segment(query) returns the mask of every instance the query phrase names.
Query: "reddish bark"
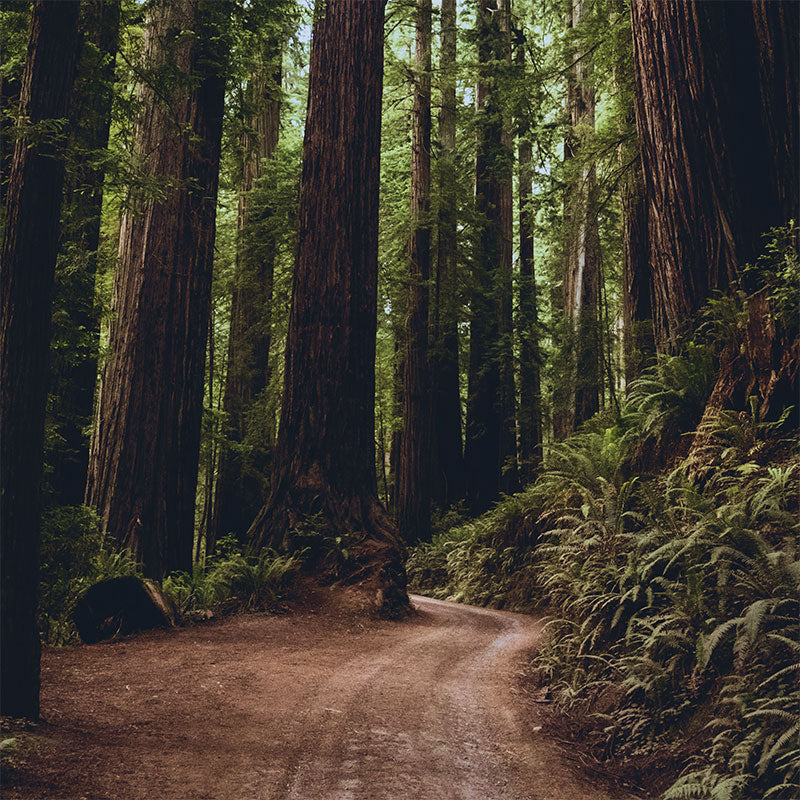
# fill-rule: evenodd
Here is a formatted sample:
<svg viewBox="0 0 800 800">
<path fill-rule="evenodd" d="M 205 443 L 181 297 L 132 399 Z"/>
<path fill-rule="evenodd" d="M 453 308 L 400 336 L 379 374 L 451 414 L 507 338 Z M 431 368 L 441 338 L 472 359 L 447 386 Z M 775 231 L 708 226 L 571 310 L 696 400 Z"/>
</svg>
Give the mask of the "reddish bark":
<svg viewBox="0 0 800 800">
<path fill-rule="evenodd" d="M 475 202 L 478 219 L 471 292 L 469 378 L 464 456 L 467 485 L 467 500 L 473 514 L 482 513 L 499 497 L 504 465 L 515 466 L 516 452 L 510 453 L 506 414 L 508 410 L 508 349 L 511 343 L 507 317 L 509 288 L 507 224 L 509 208 L 506 180 L 514 158 L 504 134 L 504 117 L 499 89 L 492 80 L 497 61 L 506 60 L 508 38 L 496 0 L 480 0 L 477 23 L 479 78 L 476 90 L 477 125 Z"/>
<path fill-rule="evenodd" d="M 520 399 L 518 413 L 520 478 L 524 484 L 532 481 L 542 459 L 541 379 L 540 375 L 541 357 L 539 334 L 537 291 L 534 263 L 534 213 L 530 205 L 532 197 L 531 143 L 527 137 L 527 127 L 523 123 L 520 127 L 518 144 L 519 230 L 519 306 L 518 319 Z M 520 45 L 517 55 L 517 64 L 524 75 L 524 46 Z"/>
<path fill-rule="evenodd" d="M 654 353 L 650 274 L 650 250 L 648 234 L 648 208 L 643 189 L 640 158 L 637 154 L 632 165 L 628 166 L 620 187 L 622 210 L 622 229 L 624 251 L 623 304 L 624 365 L 626 380 L 631 381 L 639 374 L 643 362 Z"/>
<path fill-rule="evenodd" d="M 136 150 L 148 175 L 164 186 L 164 197 L 133 197 L 134 211 L 126 212 L 121 223 L 118 272 L 115 280 L 109 357 L 104 369 L 97 422 L 93 436 L 86 501 L 97 508 L 108 531 L 142 563 L 145 575 L 158 579 L 171 570 L 191 570 L 194 535 L 194 514 L 202 413 L 202 399 L 208 325 L 224 93 L 224 38 L 219 34 L 230 5 L 210 0 L 164 0 L 153 6 L 143 42 L 147 66 L 175 71 L 166 93 L 142 84 L 139 91 L 143 110 L 137 126 Z M 195 31 L 196 36 L 171 37 L 174 30 Z M 188 76 L 200 78 L 193 85 Z"/>
<path fill-rule="evenodd" d="M 430 258 L 431 250 L 430 187 L 431 155 L 431 0 L 417 0 L 414 101 L 412 119 L 411 210 L 412 229 L 409 251 L 409 284 L 403 383 L 403 420 L 395 499 L 395 515 L 400 534 L 405 541 L 410 543 L 430 538 L 431 468 L 431 404 L 428 343 Z"/>
<path fill-rule="evenodd" d="M 597 219 L 597 191 L 596 166 L 586 151 L 593 135 L 595 122 L 595 93 L 591 83 L 593 68 L 592 56 L 579 45 L 574 50 L 568 90 L 567 107 L 569 128 L 565 141 L 565 157 L 570 164 L 565 213 L 565 267 L 563 289 L 564 314 L 570 329 L 570 340 L 568 344 L 569 382 L 572 392 L 565 421 L 565 431 L 572 431 L 598 411 L 600 406 L 600 337 L 599 314 L 600 285 L 599 272 L 599 237 Z M 588 13 L 587 0 L 571 0 L 571 18 L 567 23 L 574 28 L 584 23 Z"/>
<path fill-rule="evenodd" d="M 652 251 L 653 300 L 657 343 L 661 350 L 675 349 L 693 316 L 714 290 L 726 290 L 736 279 L 736 269 L 760 253 L 763 233 L 797 215 L 797 47 L 798 5 L 792 2 L 716 2 L 636 0 L 631 4 L 636 79 L 637 113 Z"/>
<path fill-rule="evenodd" d="M 457 236 L 457 208 L 455 164 L 456 128 L 456 90 L 453 72 L 456 59 L 456 0 L 442 0 L 440 61 L 441 103 L 438 119 L 439 153 L 439 197 L 437 259 L 433 320 L 433 345 L 431 355 L 431 370 L 433 405 L 433 499 L 443 509 L 463 500 L 465 479 L 462 449 L 462 417 L 459 378 L 459 343 L 458 330 L 460 289 L 457 278 L 458 245 Z"/>
<path fill-rule="evenodd" d="M 286 351 L 284 394 L 270 497 L 249 531 L 256 542 L 287 550 L 309 545 L 318 570 L 353 580 L 374 591 L 377 608 L 387 612 L 406 607 L 404 549 L 392 523 L 377 499 L 374 450 L 375 361 L 377 312 L 377 244 L 384 3 L 359 0 L 329 0 L 314 22 L 299 217 L 299 239 Z M 335 542 L 346 540 L 347 558 Z"/>
</svg>

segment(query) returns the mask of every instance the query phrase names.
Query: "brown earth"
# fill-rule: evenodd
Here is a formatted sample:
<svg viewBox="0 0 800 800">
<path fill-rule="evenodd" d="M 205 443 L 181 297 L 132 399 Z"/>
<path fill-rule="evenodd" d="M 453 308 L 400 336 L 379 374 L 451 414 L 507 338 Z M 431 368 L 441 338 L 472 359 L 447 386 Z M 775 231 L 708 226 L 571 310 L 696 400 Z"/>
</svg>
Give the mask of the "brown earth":
<svg viewBox="0 0 800 800">
<path fill-rule="evenodd" d="M 42 722 L 27 732 L 5 731 L 14 741 L 4 747 L 3 798 L 117 798 L 121 800 L 267 800 L 618 800 L 631 795 L 591 781 L 549 735 L 547 716 L 530 702 L 520 683 L 526 658 L 543 636 L 539 618 L 412 597 L 417 612 L 401 622 L 365 620 L 339 605 L 315 612 L 307 608 L 285 616 L 242 615 L 177 630 L 152 632 L 109 643 L 46 650 L 43 657 Z"/>
</svg>

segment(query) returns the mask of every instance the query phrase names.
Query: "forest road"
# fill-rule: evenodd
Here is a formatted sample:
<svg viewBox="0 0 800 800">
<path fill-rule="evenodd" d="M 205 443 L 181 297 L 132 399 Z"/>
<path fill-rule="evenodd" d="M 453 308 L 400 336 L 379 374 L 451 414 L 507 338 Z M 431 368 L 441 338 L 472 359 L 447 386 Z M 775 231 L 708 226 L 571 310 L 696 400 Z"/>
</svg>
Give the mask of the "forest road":
<svg viewBox="0 0 800 800">
<path fill-rule="evenodd" d="M 542 636 L 542 621 L 534 617 L 412 597 L 417 613 L 401 622 L 361 621 L 305 611 L 286 616 L 242 615 L 174 631 L 151 632 L 112 643 L 45 651 L 43 666 L 43 722 L 5 768 L 3 798 L 117 798 L 121 800 L 406 800 L 618 800 L 623 796 L 584 777 L 564 752 L 537 724 L 536 709 L 519 690 L 520 671 Z"/>
</svg>

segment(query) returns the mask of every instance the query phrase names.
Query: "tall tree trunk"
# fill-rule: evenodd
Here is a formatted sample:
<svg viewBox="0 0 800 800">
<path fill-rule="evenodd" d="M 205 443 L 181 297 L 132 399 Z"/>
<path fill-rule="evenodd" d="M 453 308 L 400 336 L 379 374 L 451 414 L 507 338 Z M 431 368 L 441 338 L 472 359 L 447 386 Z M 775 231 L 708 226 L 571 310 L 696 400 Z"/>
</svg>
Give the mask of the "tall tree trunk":
<svg viewBox="0 0 800 800">
<path fill-rule="evenodd" d="M 496 0 L 479 0 L 477 22 L 479 76 L 476 92 L 477 125 L 475 202 L 478 220 L 472 278 L 468 399 L 465 444 L 465 466 L 467 481 L 467 500 L 473 514 L 481 514 L 499 497 L 504 453 L 501 323 L 503 232 L 501 178 L 505 173 L 508 154 L 503 139 L 503 114 L 498 91 L 492 80 L 497 61 L 502 59 L 505 35 L 498 20 Z"/>
<path fill-rule="evenodd" d="M 531 207 L 532 193 L 532 148 L 528 135 L 528 125 L 520 120 L 518 146 L 519 242 L 519 309 L 518 314 L 520 402 L 518 412 L 519 438 L 520 478 L 523 483 L 531 483 L 542 460 L 541 376 L 540 372 L 541 360 L 536 279 L 534 264 L 534 213 Z M 524 43 L 521 43 L 517 52 L 517 65 L 520 71 L 520 76 L 524 76 Z"/>
<path fill-rule="evenodd" d="M 562 209 L 563 244 L 562 261 L 557 280 L 551 279 L 549 289 L 551 316 L 552 344 L 555 355 L 551 370 L 551 382 L 552 432 L 554 441 L 560 441 L 568 437 L 573 430 L 572 397 L 573 380 L 570 347 L 572 338 L 567 331 L 568 325 L 565 302 L 565 292 L 568 254 L 567 243 L 570 220 L 571 196 L 569 189 L 574 145 L 571 121 L 577 95 L 576 74 L 572 49 L 567 47 L 565 70 L 566 93 L 564 114 L 565 128 L 563 148 L 563 158 L 565 190 L 563 194 Z M 573 0 L 564 0 L 565 24 L 568 37 L 573 27 Z"/>
<path fill-rule="evenodd" d="M 797 216 L 797 4 L 792 2 L 715 2 L 636 0 L 631 5 L 636 82 L 637 116 L 650 221 L 656 337 L 660 350 L 674 350 L 696 311 L 715 290 L 725 290 L 735 278 L 737 268 L 760 253 L 762 233 Z"/>
<path fill-rule="evenodd" d="M 510 494 L 519 490 L 519 481 L 517 441 L 516 396 L 514 369 L 513 282 L 513 188 L 514 147 L 512 127 L 513 121 L 507 109 L 508 104 L 503 96 L 500 101 L 504 109 L 501 140 L 502 155 L 498 162 L 496 179 L 499 185 L 500 257 L 498 277 L 500 328 L 499 350 L 502 420 L 500 461 L 501 465 L 500 488 L 503 493 Z M 510 10 L 511 0 L 496 0 L 498 22 L 500 29 L 498 60 L 504 65 L 507 75 L 511 70 L 511 27 Z"/>
<path fill-rule="evenodd" d="M 37 612 L 41 476 L 51 307 L 64 173 L 64 141 L 52 134 L 38 137 L 22 137 L 16 142 L 8 187 L 6 225 L 2 247 L 0 345 L 0 569 L 0 714 L 38 719 L 40 646 L 36 616 Z M 34 6 L 21 93 L 21 108 L 30 122 L 52 130 L 53 122 L 67 116 L 77 57 L 78 3 L 37 1 Z"/>
<path fill-rule="evenodd" d="M 393 524 L 378 501 L 374 452 L 375 354 L 376 350 L 378 209 L 384 3 L 355 0 L 329 0 L 313 24 L 309 92 L 300 198 L 298 250 L 286 350 L 284 394 L 270 497 L 249 531 L 257 542 L 289 550 L 310 545 L 319 571 L 358 581 L 375 592 L 376 606 L 385 611 L 406 607 L 404 550 Z M 346 559 L 334 542 L 346 540 Z M 309 524 L 317 535 L 308 536 Z"/>
<path fill-rule="evenodd" d="M 229 4 L 207 0 L 162 0 L 152 8 L 145 35 L 144 51 L 147 67 L 172 71 L 168 93 L 142 84 L 138 93 L 144 109 L 137 125 L 136 150 L 149 176 L 164 186 L 164 197 L 134 197 L 135 210 L 124 214 L 121 227 L 118 271 L 115 281 L 109 357 L 104 369 L 98 417 L 93 436 L 86 501 L 97 508 L 108 531 L 141 561 L 146 575 L 158 579 L 171 570 L 191 568 L 208 322 L 225 81 L 224 76 L 225 49 L 223 32 Z M 195 31 L 195 36 L 173 37 L 174 30 Z"/>
<path fill-rule="evenodd" d="M 48 456 L 53 471 L 49 481 L 53 502 L 58 505 L 80 505 L 84 500 L 89 454 L 89 437 L 85 432 L 91 423 L 96 383 L 100 326 L 95 290 L 105 171 L 103 157 L 108 144 L 120 18 L 119 0 L 85 0 L 81 3 L 80 24 L 83 40 L 71 106 L 71 170 L 66 181 L 64 205 L 62 209 L 61 254 L 57 263 L 54 303 L 49 415 L 58 442 Z"/>
<path fill-rule="evenodd" d="M 457 32 L 456 0 L 442 0 L 440 61 L 441 103 L 438 119 L 439 135 L 439 197 L 437 259 L 433 321 L 432 376 L 434 459 L 432 492 L 434 500 L 440 508 L 447 508 L 464 498 L 464 468 L 462 451 L 458 321 L 459 315 L 459 289 L 457 277 L 457 211 L 455 149 L 456 141 L 456 92 L 454 71 L 456 60 Z"/>
<path fill-rule="evenodd" d="M 635 154 L 631 164 L 622 166 L 626 171 L 621 181 L 620 188 L 622 211 L 622 230 L 624 253 L 623 292 L 623 341 L 624 371 L 627 383 L 637 377 L 644 362 L 653 355 L 655 347 L 654 343 L 650 278 L 650 250 L 648 232 L 648 207 L 643 188 L 643 180 L 640 155 Z M 629 154 L 623 149 L 620 158 L 625 159 Z"/>
<path fill-rule="evenodd" d="M 595 94 L 591 84 L 593 67 L 591 55 L 579 43 L 573 51 L 572 74 L 569 84 L 568 101 L 569 129 L 565 146 L 569 148 L 569 182 L 565 207 L 565 233 L 564 314 L 570 330 L 569 355 L 569 381 L 573 394 L 566 420 L 569 429 L 573 430 L 600 409 L 601 359 L 599 312 L 600 291 L 596 167 L 588 150 L 591 145 L 595 121 Z M 571 0 L 572 29 L 579 27 L 587 17 L 587 0 Z"/>
<path fill-rule="evenodd" d="M 431 142 L 431 0 L 417 0 L 416 19 L 415 80 L 412 126 L 411 213 L 412 227 L 409 251 L 409 283 L 403 385 L 403 429 L 397 483 L 395 515 L 401 538 L 410 543 L 430 538 L 431 468 L 431 401 L 428 357 L 429 291 L 431 238 L 430 200 Z"/>
<path fill-rule="evenodd" d="M 232 303 L 227 372 L 223 407 L 227 416 L 229 441 L 241 445 L 247 443 L 245 450 L 225 445 L 221 457 L 217 486 L 215 519 L 207 546 L 212 553 L 216 537 L 231 533 L 242 539 L 263 504 L 266 493 L 266 477 L 275 434 L 271 409 L 266 407 L 265 393 L 269 386 L 273 288 L 276 241 L 271 231 L 265 236 L 256 232 L 266 219 L 253 220 L 248 196 L 263 173 L 263 160 L 271 158 L 278 143 L 280 124 L 282 49 L 279 43 L 270 42 L 264 52 L 262 69 L 252 77 L 246 96 L 248 109 L 247 128 L 242 138 L 243 160 L 239 202 L 237 256 Z M 260 402 L 258 431 L 248 431 L 255 402 Z"/>
<path fill-rule="evenodd" d="M 653 358 L 655 350 L 652 314 L 649 234 L 648 229 L 648 204 L 644 190 L 641 158 L 636 132 L 635 99 L 633 83 L 633 55 L 629 8 L 625 0 L 614 0 L 612 11 L 615 18 L 613 25 L 615 31 L 613 76 L 617 96 L 620 143 L 618 147 L 618 162 L 621 173 L 619 189 L 622 212 L 622 237 L 624 254 L 622 288 L 623 303 L 622 328 L 623 337 L 621 374 L 627 384 L 638 377 L 644 364 Z"/>
</svg>

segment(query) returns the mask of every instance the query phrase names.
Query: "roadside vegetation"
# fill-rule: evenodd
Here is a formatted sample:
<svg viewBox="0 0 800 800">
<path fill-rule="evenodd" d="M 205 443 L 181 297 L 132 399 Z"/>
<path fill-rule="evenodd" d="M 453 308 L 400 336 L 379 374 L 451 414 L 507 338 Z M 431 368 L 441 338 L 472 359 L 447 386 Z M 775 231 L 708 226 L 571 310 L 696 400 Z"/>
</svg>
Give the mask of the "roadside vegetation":
<svg viewBox="0 0 800 800">
<path fill-rule="evenodd" d="M 103 580 L 127 576 L 142 577 L 141 566 L 125 551 L 117 551 L 103 534 L 96 513 L 84 506 L 59 508 L 43 517 L 40 585 L 39 628 L 43 643 L 58 646 L 80 641 L 72 617 L 75 605 L 86 590 Z M 266 549 L 257 556 L 245 555 L 235 537 L 229 536 L 219 540 L 214 554 L 194 567 L 192 573 L 177 571 L 165 577 L 161 588 L 173 605 L 178 622 L 189 622 L 206 618 L 211 615 L 249 611 L 275 611 L 280 609 L 302 564 L 303 552 L 286 557 Z"/>
<path fill-rule="evenodd" d="M 705 309 L 708 338 L 688 344 L 680 355 L 664 356 L 628 387 L 627 400 L 619 412 L 599 414 L 572 437 L 547 449 L 544 469 L 533 485 L 501 502 L 483 516 L 442 532 L 413 551 L 407 568 L 412 589 L 432 596 L 519 610 L 545 609 L 548 615 L 548 642 L 531 667 L 539 683 L 548 687 L 555 706 L 582 722 L 581 736 L 597 758 L 666 764 L 673 782 L 664 786 L 664 798 L 781 798 L 797 796 L 800 789 L 800 553 L 800 461 L 795 406 L 765 411 L 754 394 L 741 409 L 704 410 L 712 385 L 716 336 L 735 337 L 745 318 L 731 302 L 719 300 Z M 779 265 L 792 267 L 791 287 L 797 287 L 797 254 L 785 254 Z M 796 300 L 783 293 L 783 312 L 796 315 Z M 673 454 L 669 460 L 653 463 L 654 452 Z"/>
</svg>

